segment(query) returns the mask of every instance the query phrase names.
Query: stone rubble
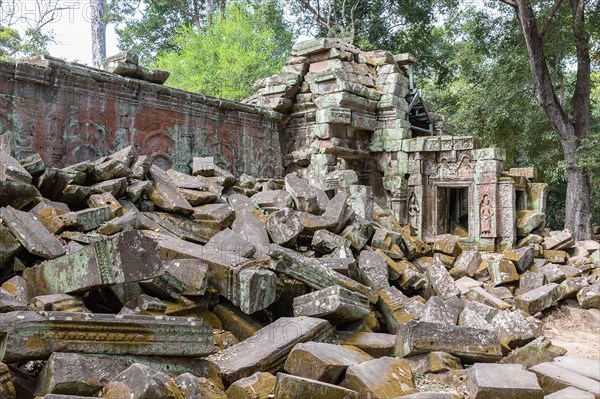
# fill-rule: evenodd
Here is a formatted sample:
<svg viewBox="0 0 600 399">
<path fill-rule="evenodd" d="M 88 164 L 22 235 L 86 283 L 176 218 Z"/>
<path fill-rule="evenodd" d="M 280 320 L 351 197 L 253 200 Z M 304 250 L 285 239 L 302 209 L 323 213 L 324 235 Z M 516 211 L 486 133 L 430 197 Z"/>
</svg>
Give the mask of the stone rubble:
<svg viewBox="0 0 600 399">
<path fill-rule="evenodd" d="M 360 184 L 355 171 L 343 169 L 327 174 L 319 187 L 295 172 L 282 178 L 233 176 L 212 157 L 195 157 L 188 172 L 161 169 L 129 146 L 113 154 L 60 169 L 50 168 L 36 155 L 17 161 L 6 146 L 0 146 L 0 393 L 1 399 L 102 397 L 123 399 L 210 398 L 459 398 L 465 386 L 471 398 L 548 398 L 582 391 L 582 397 L 600 397 L 600 373 L 597 360 L 574 359 L 542 337 L 541 314 L 564 300 L 577 301 L 583 309 L 600 309 L 600 245 L 595 241 L 575 242 L 569 231 L 550 231 L 544 227 L 544 213 L 520 210 L 515 225 L 515 243 L 496 253 L 472 245 L 467 236 L 444 234 L 421 238 L 412 225 L 402 225 L 385 206 L 374 200 L 373 188 Z M 330 64 L 367 54 L 323 41 L 326 51 L 300 46 L 295 50 L 300 61 L 285 65 L 290 72 L 301 64 L 324 77 L 311 83 L 318 90 L 329 91 L 328 80 L 355 91 L 375 82 L 365 66 L 384 68 L 391 55 L 373 51 L 357 69 L 332 77 L 325 76 Z M 299 92 L 292 72 L 280 76 L 277 107 L 287 108 L 289 98 Z M 421 391 L 417 380 L 426 374 L 454 381 L 446 391 Z M 342 105 L 362 100 L 368 108 L 370 91 L 351 96 L 335 93 L 315 99 Z M 125 54 L 108 62 L 121 73 L 133 73 L 136 61 Z M 343 108 L 320 109 L 319 119 L 344 118 Z M 269 98 L 265 81 L 258 91 Z M 356 80 L 354 87 L 345 82 L 342 75 Z"/>
</svg>

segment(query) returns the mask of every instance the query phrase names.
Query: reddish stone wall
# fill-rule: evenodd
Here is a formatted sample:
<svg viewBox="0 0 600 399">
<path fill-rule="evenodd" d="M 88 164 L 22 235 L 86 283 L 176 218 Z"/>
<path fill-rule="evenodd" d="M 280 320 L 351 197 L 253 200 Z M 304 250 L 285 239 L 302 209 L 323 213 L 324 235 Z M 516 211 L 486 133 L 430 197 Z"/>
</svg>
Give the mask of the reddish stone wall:
<svg viewBox="0 0 600 399">
<path fill-rule="evenodd" d="M 193 156 L 214 155 L 220 164 L 238 175 L 245 172 L 257 176 L 279 176 L 282 172 L 281 151 L 279 141 L 280 115 L 274 112 L 232 102 L 173 89 L 152 83 L 126 78 L 83 66 L 47 59 L 33 63 L 0 63 L 0 134 L 7 133 L 18 158 L 38 152 L 49 165 L 61 166 L 99 157 L 134 143 L 141 154 L 149 155 L 158 165 L 185 171 Z"/>
</svg>

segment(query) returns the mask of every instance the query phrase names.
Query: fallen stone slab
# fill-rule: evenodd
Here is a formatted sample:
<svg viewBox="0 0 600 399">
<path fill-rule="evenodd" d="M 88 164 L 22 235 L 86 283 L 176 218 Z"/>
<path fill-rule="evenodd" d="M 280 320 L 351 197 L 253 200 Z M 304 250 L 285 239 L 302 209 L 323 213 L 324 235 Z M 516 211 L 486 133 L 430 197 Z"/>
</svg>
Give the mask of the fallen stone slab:
<svg viewBox="0 0 600 399">
<path fill-rule="evenodd" d="M 71 211 L 66 204 L 47 200 L 43 200 L 29 211 L 48 229 L 49 233 L 55 234 L 60 233 L 64 227 L 65 222 L 59 217 Z"/>
<path fill-rule="evenodd" d="M 367 250 L 361 252 L 358 261 L 358 270 L 360 279 L 363 284 L 370 287 L 378 289 L 385 289 L 390 287 L 389 281 L 388 268 L 386 260 L 381 254 L 373 251 L 365 251 Z"/>
<path fill-rule="evenodd" d="M 304 228 L 301 222 L 300 217 L 298 212 L 290 208 L 284 208 L 270 214 L 266 225 L 269 236 L 274 243 L 285 246 L 289 246 L 295 244 L 297 238 Z"/>
<path fill-rule="evenodd" d="M 358 399 L 361 397 L 356 391 L 335 385 L 296 376 L 278 373 L 276 383 L 273 399 L 303 399 L 307 398 L 316 399 Z"/>
<path fill-rule="evenodd" d="M 93 395 L 103 388 L 111 380 L 129 367 L 131 363 L 122 358 L 114 357 L 104 357 L 74 353 L 65 353 L 55 352 L 50 357 L 40 372 L 34 396 L 43 396 L 49 394 L 56 394 L 89 396 Z"/>
<path fill-rule="evenodd" d="M 352 279 L 334 271 L 301 255 L 292 250 L 275 245 L 270 248 L 269 254 L 273 260 L 269 264 L 269 268 L 278 272 L 281 272 L 306 284 L 312 288 L 319 290 L 330 287 L 334 285 L 338 285 L 351 291 L 354 291 L 366 296 L 373 304 L 377 299 L 377 294 L 371 288 L 359 283 Z"/>
<path fill-rule="evenodd" d="M 30 213 L 17 210 L 10 206 L 0 209 L 0 217 L 8 229 L 31 254 L 47 259 L 53 259 L 65 254 L 65 250 L 57 239 Z"/>
<path fill-rule="evenodd" d="M 3 363 L 0 363 L 0 396 L 4 399 L 17 399 L 17 394 L 14 385 L 12 382 L 12 376 L 9 369 L 7 365 Z"/>
<path fill-rule="evenodd" d="M 241 311 L 236 307 L 228 303 L 218 303 L 213 309 L 214 314 L 220 319 L 224 330 L 232 332 L 239 341 L 242 341 L 250 337 L 262 328 L 260 324 Z"/>
<path fill-rule="evenodd" d="M 148 192 L 148 196 L 156 206 L 164 210 L 184 214 L 190 214 L 194 213 L 194 210 L 180 193 L 167 174 L 155 165 L 154 165 L 148 170 L 153 181 L 153 186 Z"/>
<path fill-rule="evenodd" d="M 178 389 L 168 376 L 163 373 L 158 372 L 146 366 L 139 364 L 134 364 L 120 373 L 103 388 L 99 395 L 100 397 L 108 399 L 122 399 L 126 398 L 133 399 L 178 399 L 181 395 Z"/>
<path fill-rule="evenodd" d="M 21 209 L 32 203 L 37 198 L 41 196 L 38 190 L 32 185 L 25 183 L 6 181 L 0 181 L 0 206 L 10 206 L 16 209 Z"/>
<path fill-rule="evenodd" d="M 63 221 L 66 228 L 69 228 L 84 232 L 90 231 L 96 229 L 108 221 L 113 218 L 113 214 L 109 207 L 103 207 L 99 208 L 90 208 L 79 211 L 66 213 L 60 216 L 61 220 Z"/>
<path fill-rule="evenodd" d="M 449 271 L 452 277 L 456 279 L 459 279 L 463 277 L 473 277 L 482 261 L 482 257 L 480 252 L 476 250 L 472 250 L 468 251 L 463 251 L 456 259 L 451 270 Z"/>
<path fill-rule="evenodd" d="M 69 352 L 126 355 L 189 356 L 202 357 L 214 352 L 214 339 L 208 327 L 199 319 L 175 317 L 126 316 L 122 315 L 59 312 L 12 312 L 0 315 L 0 331 L 7 335 L 3 340 L 4 352 L 2 359 L 8 363 L 47 358 L 54 352 Z"/>
<path fill-rule="evenodd" d="M 542 226 L 545 222 L 545 214 L 540 212 L 530 211 L 532 210 L 526 210 L 524 211 L 517 212 L 517 219 L 516 223 L 517 231 L 517 235 L 520 237 L 525 237 L 534 230 Z"/>
<path fill-rule="evenodd" d="M 397 335 L 395 352 L 397 356 L 404 357 L 428 352 L 439 351 L 446 352 L 458 357 L 465 362 L 495 362 L 502 358 L 502 353 L 499 339 L 495 331 L 455 326 L 444 324 L 411 321 L 400 326 Z"/>
<path fill-rule="evenodd" d="M 379 298 L 377 306 L 383 315 L 385 320 L 388 331 L 393 334 L 396 334 L 401 325 L 413 320 L 418 320 L 424 307 L 424 304 L 408 297 L 395 287 L 390 287 L 388 290 L 378 290 Z"/>
<path fill-rule="evenodd" d="M 551 283 L 529 291 L 514 298 L 515 307 L 533 315 L 553 305 L 560 297 L 560 292 L 556 283 Z"/>
<path fill-rule="evenodd" d="M 577 293 L 577 299 L 581 307 L 585 309 L 590 309 L 594 308 L 596 309 L 600 309 L 600 284 L 597 283 L 583 288 Z"/>
<path fill-rule="evenodd" d="M 321 319 L 306 317 L 299 317 L 293 318 L 283 317 L 258 331 L 251 337 L 226 349 L 220 351 L 206 358 L 221 369 L 224 382 L 229 385 L 242 378 L 248 377 L 258 371 L 274 373 L 281 370 L 288 354 L 297 343 L 309 341 L 330 341 L 332 332 L 331 325 L 326 321 Z"/>
<path fill-rule="evenodd" d="M 600 363 L 596 360 L 587 358 L 580 356 L 570 355 L 565 356 L 561 356 L 554 359 L 554 363 L 565 369 L 569 370 L 593 379 L 599 381 L 600 381 Z"/>
<path fill-rule="evenodd" d="M 526 272 L 530 268 L 533 263 L 534 257 L 533 249 L 530 247 L 521 247 L 523 248 L 512 249 L 506 250 L 504 254 L 504 258 L 513 262 L 519 274 Z"/>
<path fill-rule="evenodd" d="M 181 294 L 187 296 L 202 296 L 206 292 L 207 284 L 207 280 L 208 266 L 199 259 L 177 259 L 163 262 L 164 270 L 185 284 L 186 288 Z"/>
<path fill-rule="evenodd" d="M 262 209 L 268 212 L 272 212 L 284 208 L 290 208 L 293 204 L 293 200 L 290 194 L 283 190 L 268 190 L 259 192 L 250 198 Z"/>
<path fill-rule="evenodd" d="M 491 279 L 493 286 L 496 286 L 513 283 L 519 280 L 519 275 L 516 268 L 514 263 L 510 260 L 503 258 L 497 259 L 491 259 L 487 261 L 487 266 Z"/>
<path fill-rule="evenodd" d="M 3 288 L 0 288 L 0 313 L 5 313 L 9 312 L 22 310 L 26 311 L 30 309 L 24 304 L 18 301 L 17 298 Z"/>
<path fill-rule="evenodd" d="M 367 243 L 370 240 L 374 233 L 374 227 L 365 219 L 358 215 L 355 215 L 353 219 L 344 229 L 341 233 L 341 236 L 350 241 L 353 248 L 357 250 L 361 250 Z"/>
<path fill-rule="evenodd" d="M 462 365 L 460 359 L 457 357 L 444 352 L 432 352 L 404 358 L 410 365 L 413 374 L 420 373 L 438 373 L 453 370 L 462 369 Z"/>
<path fill-rule="evenodd" d="M 319 381 L 333 384 L 337 383 L 346 371 L 349 366 L 374 359 L 369 355 L 356 347 L 337 345 L 328 343 L 316 342 L 298 343 L 292 350 L 287 358 L 284 366 L 284 370 L 289 373 L 298 376 Z"/>
<path fill-rule="evenodd" d="M 219 386 L 209 379 L 193 375 L 189 373 L 185 373 L 174 379 L 174 384 L 178 387 L 181 394 L 184 398 L 200 398 L 223 399 L 228 399 L 227 394 Z"/>
<path fill-rule="evenodd" d="M 40 311 L 50 311 L 73 312 L 90 312 L 85 306 L 81 298 L 66 294 L 53 294 L 51 295 L 47 295 L 37 296 L 31 299 L 29 307 L 30 306 L 31 310 Z"/>
<path fill-rule="evenodd" d="M 273 396 L 276 383 L 276 377 L 269 373 L 262 372 L 258 372 L 250 376 L 239 380 L 238 380 L 229 387 L 226 392 L 228 399 L 268 399 Z"/>
<path fill-rule="evenodd" d="M 336 338 L 334 342 L 341 345 L 351 345 L 356 347 L 376 358 L 387 356 L 393 356 L 396 336 L 391 334 L 368 332 L 338 331 L 336 333 Z"/>
<path fill-rule="evenodd" d="M 600 385 L 598 381 L 578 373 L 562 367 L 558 364 L 553 362 L 546 362 L 534 366 L 528 369 L 536 374 L 540 385 L 547 395 L 568 387 L 574 387 L 587 392 L 594 394 L 596 398 L 600 398 Z"/>
<path fill-rule="evenodd" d="M 413 380 L 413 376 L 409 364 L 406 360 L 392 357 L 383 357 L 372 360 L 348 367 L 344 379 L 340 385 L 358 392 L 361 398 L 386 399 L 390 399 L 414 393 L 416 392 Z"/>
<path fill-rule="evenodd" d="M 14 158 L 8 153 L 0 150 L 0 181 L 8 181 L 29 184 L 32 182 L 32 177 L 30 173 L 21 165 L 21 163 Z"/>
<path fill-rule="evenodd" d="M 525 399 L 544 399 L 544 392 L 539 385 L 535 374 L 524 369 L 522 365 L 510 364 L 493 364 L 475 363 L 468 373 L 467 386 L 471 398 L 475 399 L 498 398 Z"/>
<path fill-rule="evenodd" d="M 104 240 L 95 242 L 74 253 L 57 258 L 27 269 L 23 272 L 23 276 L 27 282 L 31 296 L 40 295 L 83 292 L 110 285 L 141 281 L 156 277 L 164 273 L 162 263 L 159 256 L 157 243 L 153 239 L 146 237 L 139 231 L 128 231 Z"/>
<path fill-rule="evenodd" d="M 568 387 L 563 389 L 562 389 L 551 394 L 545 396 L 544 399 L 593 399 L 597 397 L 591 392 L 584 391 L 574 387 Z"/>
<path fill-rule="evenodd" d="M 511 308 L 511 305 L 497 297 L 493 295 L 481 287 L 474 287 L 466 295 L 467 299 L 479 302 L 489 306 L 491 306 L 501 310 Z"/>
<path fill-rule="evenodd" d="M 427 301 L 421 313 L 419 320 L 429 322 L 456 325 L 458 321 L 459 311 L 443 301 L 438 297 L 433 296 Z"/>
<path fill-rule="evenodd" d="M 459 396 L 455 394 L 447 392 L 421 392 L 413 394 L 400 397 L 403 399 L 459 399 Z M 395 399 L 400 399 L 399 397 Z"/>
<path fill-rule="evenodd" d="M 441 299 L 446 300 L 461 293 L 454 282 L 454 280 L 442 263 L 438 262 L 433 262 L 425 271 L 432 289 Z"/>
<path fill-rule="evenodd" d="M 14 256 L 18 254 L 23 248 L 21 244 L 17 238 L 5 227 L 0 222 L 0 270 L 6 265 L 12 263 Z"/>
<path fill-rule="evenodd" d="M 285 189 L 292 197 L 296 207 L 300 211 L 311 213 L 317 215 L 323 214 L 328 201 L 325 192 L 319 193 L 320 190 L 315 187 L 311 186 L 303 179 L 299 177 L 294 173 L 291 173 L 285 176 Z"/>
<path fill-rule="evenodd" d="M 330 287 L 297 297 L 293 299 L 294 316 L 306 316 L 317 317 L 326 319 L 335 324 L 357 320 L 361 320 L 371 312 L 368 299 L 364 296 L 336 285 Z"/>
<path fill-rule="evenodd" d="M 532 341 L 526 345 L 512 351 L 506 356 L 500 360 L 500 363 L 522 364 L 526 369 L 538 364 L 551 361 L 557 357 L 564 355 L 566 353 L 566 349 L 553 345 L 549 340 L 542 336 Z"/>
</svg>

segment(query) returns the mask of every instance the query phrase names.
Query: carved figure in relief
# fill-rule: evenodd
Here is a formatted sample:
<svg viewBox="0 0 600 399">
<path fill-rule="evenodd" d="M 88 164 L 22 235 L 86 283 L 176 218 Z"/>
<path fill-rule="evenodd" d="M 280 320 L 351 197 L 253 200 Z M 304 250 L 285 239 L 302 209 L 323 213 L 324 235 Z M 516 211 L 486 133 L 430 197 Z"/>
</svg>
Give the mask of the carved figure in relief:
<svg viewBox="0 0 600 399">
<path fill-rule="evenodd" d="M 490 198 L 488 194 L 484 194 L 480 207 L 480 228 L 481 234 L 491 234 L 493 217 L 494 215 L 494 210 Z"/>
<path fill-rule="evenodd" d="M 420 210 L 417 201 L 416 196 L 413 191 L 409 198 L 408 208 L 409 222 L 416 230 L 418 226 L 418 219 Z"/>
</svg>

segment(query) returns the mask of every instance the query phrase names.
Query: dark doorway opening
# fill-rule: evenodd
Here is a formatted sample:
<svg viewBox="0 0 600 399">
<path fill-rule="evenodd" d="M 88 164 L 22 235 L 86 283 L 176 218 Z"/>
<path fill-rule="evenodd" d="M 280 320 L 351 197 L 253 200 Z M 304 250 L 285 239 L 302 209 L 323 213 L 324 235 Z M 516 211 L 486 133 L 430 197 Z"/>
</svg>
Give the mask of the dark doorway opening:
<svg viewBox="0 0 600 399">
<path fill-rule="evenodd" d="M 469 231 L 469 214 L 468 187 L 438 187 L 438 233 L 448 233 L 460 235 L 468 235 Z"/>
</svg>

